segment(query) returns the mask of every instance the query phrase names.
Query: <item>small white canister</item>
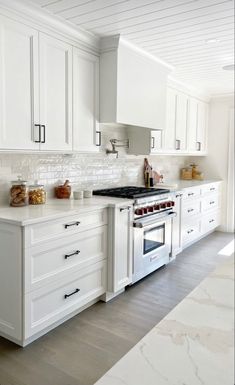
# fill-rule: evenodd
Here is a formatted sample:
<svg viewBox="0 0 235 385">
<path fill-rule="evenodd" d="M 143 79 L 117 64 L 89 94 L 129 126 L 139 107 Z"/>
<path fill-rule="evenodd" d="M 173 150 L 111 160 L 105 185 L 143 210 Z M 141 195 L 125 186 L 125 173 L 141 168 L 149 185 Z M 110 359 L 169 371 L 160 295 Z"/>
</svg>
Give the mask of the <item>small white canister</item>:
<svg viewBox="0 0 235 385">
<path fill-rule="evenodd" d="M 91 198 L 93 193 L 93 191 L 91 190 L 85 190 L 84 193 L 84 198 Z"/>
<path fill-rule="evenodd" d="M 83 199 L 84 195 L 84 192 L 81 190 L 77 190 L 79 191 L 74 191 L 73 194 L 73 198 L 76 200 Z"/>
</svg>

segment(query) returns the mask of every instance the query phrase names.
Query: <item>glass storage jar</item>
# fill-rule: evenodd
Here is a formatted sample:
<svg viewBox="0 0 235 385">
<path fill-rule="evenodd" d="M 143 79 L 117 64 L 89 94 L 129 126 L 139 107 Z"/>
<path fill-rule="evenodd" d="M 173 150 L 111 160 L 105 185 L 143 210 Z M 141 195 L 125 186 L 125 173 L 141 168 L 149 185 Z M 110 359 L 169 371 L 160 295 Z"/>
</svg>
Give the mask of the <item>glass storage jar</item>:
<svg viewBox="0 0 235 385">
<path fill-rule="evenodd" d="M 34 205 L 45 204 L 46 202 L 46 192 L 44 188 L 44 185 L 40 184 L 39 185 L 37 181 L 36 180 L 34 184 L 29 186 L 29 203 L 30 205 Z"/>
<path fill-rule="evenodd" d="M 27 181 L 22 180 L 21 177 L 22 176 L 18 176 L 18 180 L 14 181 L 11 182 L 12 185 L 10 189 L 10 205 L 14 207 L 18 207 L 27 206 L 28 204 L 28 192 Z"/>
</svg>

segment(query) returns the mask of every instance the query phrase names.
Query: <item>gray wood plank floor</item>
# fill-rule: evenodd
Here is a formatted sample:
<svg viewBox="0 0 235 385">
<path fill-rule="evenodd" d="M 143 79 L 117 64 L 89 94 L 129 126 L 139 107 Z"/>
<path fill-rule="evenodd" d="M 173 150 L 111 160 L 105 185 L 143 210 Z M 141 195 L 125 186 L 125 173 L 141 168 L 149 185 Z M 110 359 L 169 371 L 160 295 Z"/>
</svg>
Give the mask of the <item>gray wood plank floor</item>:
<svg viewBox="0 0 235 385">
<path fill-rule="evenodd" d="M 178 256 L 176 261 L 164 268 L 160 269 L 136 284 L 130 287 L 121 295 L 107 304 L 99 302 L 25 348 L 21 348 L 0 337 L 0 385 L 92 385 L 129 350 L 154 326 L 165 316 L 216 267 L 216 265 L 226 259 L 226 256 L 218 255 L 218 251 L 233 239 L 233 234 L 215 232 L 184 251 Z"/>
</svg>

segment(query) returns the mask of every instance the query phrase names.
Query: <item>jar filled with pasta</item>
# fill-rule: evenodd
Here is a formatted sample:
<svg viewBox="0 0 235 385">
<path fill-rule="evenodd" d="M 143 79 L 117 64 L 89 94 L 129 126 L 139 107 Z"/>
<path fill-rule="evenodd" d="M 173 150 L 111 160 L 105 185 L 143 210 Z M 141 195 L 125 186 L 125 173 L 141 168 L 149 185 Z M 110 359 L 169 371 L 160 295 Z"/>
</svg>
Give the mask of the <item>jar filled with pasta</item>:
<svg viewBox="0 0 235 385">
<path fill-rule="evenodd" d="M 30 205 L 34 205 L 45 204 L 46 202 L 46 192 L 44 186 L 45 185 L 39 184 L 36 180 L 35 183 L 29 186 L 29 203 Z"/>
</svg>

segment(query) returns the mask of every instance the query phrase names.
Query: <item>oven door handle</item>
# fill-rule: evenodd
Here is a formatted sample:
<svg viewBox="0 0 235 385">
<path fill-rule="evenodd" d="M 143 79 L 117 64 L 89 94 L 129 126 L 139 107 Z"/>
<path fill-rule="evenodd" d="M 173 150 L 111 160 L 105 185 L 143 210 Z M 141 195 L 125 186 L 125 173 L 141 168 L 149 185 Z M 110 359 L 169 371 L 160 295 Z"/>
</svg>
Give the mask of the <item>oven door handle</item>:
<svg viewBox="0 0 235 385">
<path fill-rule="evenodd" d="M 136 228 L 143 228 L 152 225 L 154 225 L 161 221 L 164 221 L 164 219 L 172 218 L 177 216 L 177 213 L 175 212 L 171 212 L 163 216 L 155 218 L 151 218 L 151 220 L 146 220 L 146 218 L 142 220 L 135 221 L 133 222 L 133 226 Z"/>
</svg>

